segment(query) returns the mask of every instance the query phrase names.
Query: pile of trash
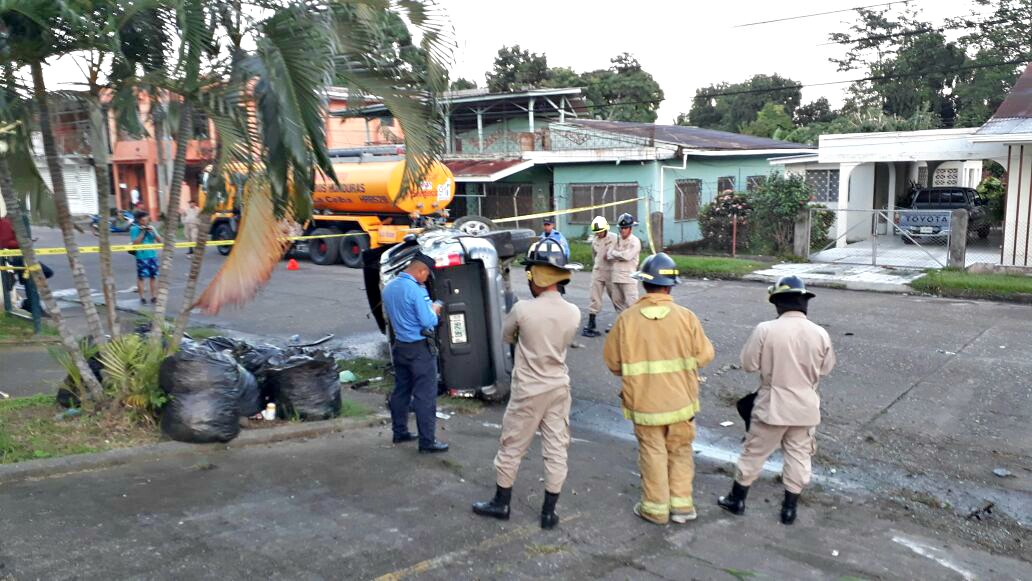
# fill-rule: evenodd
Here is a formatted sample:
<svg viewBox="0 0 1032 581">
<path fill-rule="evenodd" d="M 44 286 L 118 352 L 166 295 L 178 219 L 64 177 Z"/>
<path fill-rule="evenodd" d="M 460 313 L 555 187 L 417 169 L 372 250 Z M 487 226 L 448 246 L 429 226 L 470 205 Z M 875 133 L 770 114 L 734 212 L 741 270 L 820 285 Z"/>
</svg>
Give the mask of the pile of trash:
<svg viewBox="0 0 1032 581">
<path fill-rule="evenodd" d="M 161 425 L 163 433 L 175 440 L 194 443 L 227 442 L 239 435 L 241 418 L 261 416 L 267 419 L 298 419 L 302 421 L 324 420 L 336 417 L 341 410 L 341 393 L 335 359 L 323 350 L 302 346 L 278 347 L 270 345 L 252 345 L 246 342 L 225 337 L 214 337 L 201 341 L 184 340 L 178 352 L 164 360 L 158 382 L 170 399 L 162 414 Z"/>
</svg>

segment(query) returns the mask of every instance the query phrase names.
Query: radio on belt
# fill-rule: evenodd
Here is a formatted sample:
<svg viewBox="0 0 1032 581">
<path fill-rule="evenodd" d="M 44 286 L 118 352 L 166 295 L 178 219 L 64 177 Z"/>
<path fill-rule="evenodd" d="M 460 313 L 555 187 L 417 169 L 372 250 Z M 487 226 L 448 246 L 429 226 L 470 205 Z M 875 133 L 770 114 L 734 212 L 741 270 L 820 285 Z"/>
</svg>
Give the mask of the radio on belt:
<svg viewBox="0 0 1032 581">
<path fill-rule="evenodd" d="M 537 234 L 526 229 L 499 230 L 475 237 L 449 228 L 432 228 L 418 235 L 410 235 L 400 245 L 366 251 L 363 255 L 366 291 L 372 313 L 389 340 L 393 340 L 381 303 L 381 288 L 406 267 L 417 250 L 435 259 L 435 276 L 426 283 L 432 299 L 443 305 L 435 337 L 438 347 L 439 388 L 456 396 L 477 397 L 497 401 L 508 397 L 512 364 L 511 348 L 502 341 L 501 328 L 505 316 L 516 301 L 509 279 L 508 269 L 513 260 L 524 256 Z"/>
</svg>

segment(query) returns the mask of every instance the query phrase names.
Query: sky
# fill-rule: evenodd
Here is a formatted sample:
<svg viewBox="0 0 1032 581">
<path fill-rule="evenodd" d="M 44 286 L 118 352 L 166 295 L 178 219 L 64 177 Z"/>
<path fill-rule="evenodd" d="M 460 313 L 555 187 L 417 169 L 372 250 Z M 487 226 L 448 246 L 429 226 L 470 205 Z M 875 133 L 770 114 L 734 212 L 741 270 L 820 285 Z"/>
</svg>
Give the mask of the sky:
<svg viewBox="0 0 1032 581">
<path fill-rule="evenodd" d="M 859 71 L 838 72 L 828 58 L 844 54 L 843 45 L 827 44 L 831 32 L 845 32 L 857 14 L 851 8 L 878 4 L 885 0 L 801 0 L 774 2 L 761 0 L 589 0 L 438 0 L 453 23 L 457 43 L 451 77 L 464 77 L 484 86 L 484 73 L 490 69 L 499 48 L 518 44 L 529 51 L 546 54 L 550 66 L 565 66 L 580 72 L 610 67 L 610 58 L 629 51 L 658 82 L 667 97 L 660 107 L 657 123 L 670 124 L 679 113 L 688 111 L 696 90 L 722 81 L 741 82 L 756 74 L 779 74 L 804 84 L 847 81 L 864 75 Z M 945 18 L 971 14 L 973 0 L 909 0 L 923 18 L 939 25 Z M 62 59 L 48 68 L 49 85 L 55 88 L 80 88 L 69 83 L 81 83 L 83 75 L 71 59 Z M 826 96 L 835 108 L 843 103 L 848 83 L 803 89 L 803 103 Z M 739 26 L 744 24 L 838 10 L 849 11 L 752 26 Z"/>
<path fill-rule="evenodd" d="M 499 47 L 517 44 L 530 51 L 547 54 L 549 66 L 567 66 L 579 72 L 609 67 L 611 58 L 622 52 L 632 53 L 661 86 L 666 98 L 660 107 L 657 123 L 671 124 L 678 113 L 688 111 L 696 90 L 715 83 L 743 81 L 755 74 L 779 74 L 805 84 L 847 80 L 863 76 L 856 71 L 840 73 L 828 59 L 845 53 L 841 45 L 825 45 L 831 32 L 845 32 L 856 15 L 854 11 L 747 27 L 735 25 L 876 4 L 885 0 L 804 0 L 775 2 L 752 0 L 639 0 L 635 2 L 608 0 L 522 0 L 514 3 L 495 0 L 439 0 L 453 21 L 458 44 L 452 78 L 465 77 L 484 86 L 484 73 L 489 70 Z M 969 14 L 974 4 L 969 0 L 913 0 L 911 4 L 921 10 L 921 16 L 937 24 L 944 18 Z M 802 89 L 804 103 L 824 96 L 835 106 L 841 105 L 847 84 Z"/>
</svg>

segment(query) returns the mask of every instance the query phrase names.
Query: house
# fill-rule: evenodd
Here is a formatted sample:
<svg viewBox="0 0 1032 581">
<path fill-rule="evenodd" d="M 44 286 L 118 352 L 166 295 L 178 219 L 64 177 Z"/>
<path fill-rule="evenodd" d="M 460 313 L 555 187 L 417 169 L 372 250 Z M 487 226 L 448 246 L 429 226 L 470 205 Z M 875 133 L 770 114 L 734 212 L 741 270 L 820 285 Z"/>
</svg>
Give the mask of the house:
<svg viewBox="0 0 1032 581">
<path fill-rule="evenodd" d="M 593 120 L 580 88 L 547 88 L 497 94 L 481 89 L 450 92 L 441 98 L 446 145 L 445 162 L 452 171 L 459 187 L 451 208 L 453 216 L 480 215 L 494 220 L 628 200 L 628 204 L 559 216 L 559 227 L 570 236 L 584 236 L 594 215 L 604 215 L 612 223 L 624 211 L 634 214 L 641 223 L 638 234 L 646 239 L 645 216 L 662 210 L 665 216 L 663 245 L 699 240 L 698 212 L 719 191 L 751 189 L 770 173 L 769 158 L 813 152 L 803 145 L 698 128 Z M 386 111 L 380 104 L 340 115 L 378 116 Z M 518 227 L 539 227 L 540 219 L 511 222 Z"/>
<path fill-rule="evenodd" d="M 1027 267 L 1032 266 L 1032 154 L 1032 66 L 1028 66 L 992 119 L 980 128 L 961 128 L 918 131 L 828 135 L 821 136 L 817 153 L 772 159 L 770 164 L 787 172 L 803 175 L 816 191 L 816 201 L 825 203 L 837 213 L 831 236 L 835 250 L 826 259 L 843 260 L 850 248 L 870 248 L 881 237 L 900 246 L 904 243 L 893 224 L 899 213 L 899 204 L 913 186 L 929 187 L 956 186 L 973 188 L 981 182 L 984 161 L 995 161 L 1006 169 L 1007 192 L 1005 221 L 1000 231 L 991 231 L 984 240 L 973 240 L 967 244 L 967 264 L 984 263 Z M 945 266 L 945 258 L 935 258 L 936 251 L 914 247 L 908 252 L 919 256 L 922 252 L 931 259 L 921 264 L 896 264 L 900 266 Z M 937 252 L 944 255 L 944 247 Z"/>
</svg>

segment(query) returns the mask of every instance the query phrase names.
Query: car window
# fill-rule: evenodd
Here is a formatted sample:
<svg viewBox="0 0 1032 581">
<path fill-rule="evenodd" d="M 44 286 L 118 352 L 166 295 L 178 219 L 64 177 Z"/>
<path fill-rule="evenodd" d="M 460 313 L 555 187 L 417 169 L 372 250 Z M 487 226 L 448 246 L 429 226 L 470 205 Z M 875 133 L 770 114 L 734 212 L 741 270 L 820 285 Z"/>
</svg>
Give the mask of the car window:
<svg viewBox="0 0 1032 581">
<path fill-rule="evenodd" d="M 966 197 L 964 191 L 953 191 L 949 192 L 943 192 L 940 194 L 942 199 L 944 203 L 958 204 L 963 205 L 967 203 Z"/>
<path fill-rule="evenodd" d="M 933 203 L 933 192 L 927 191 L 922 191 L 917 194 L 914 200 L 914 204 L 922 204 Z"/>
</svg>

